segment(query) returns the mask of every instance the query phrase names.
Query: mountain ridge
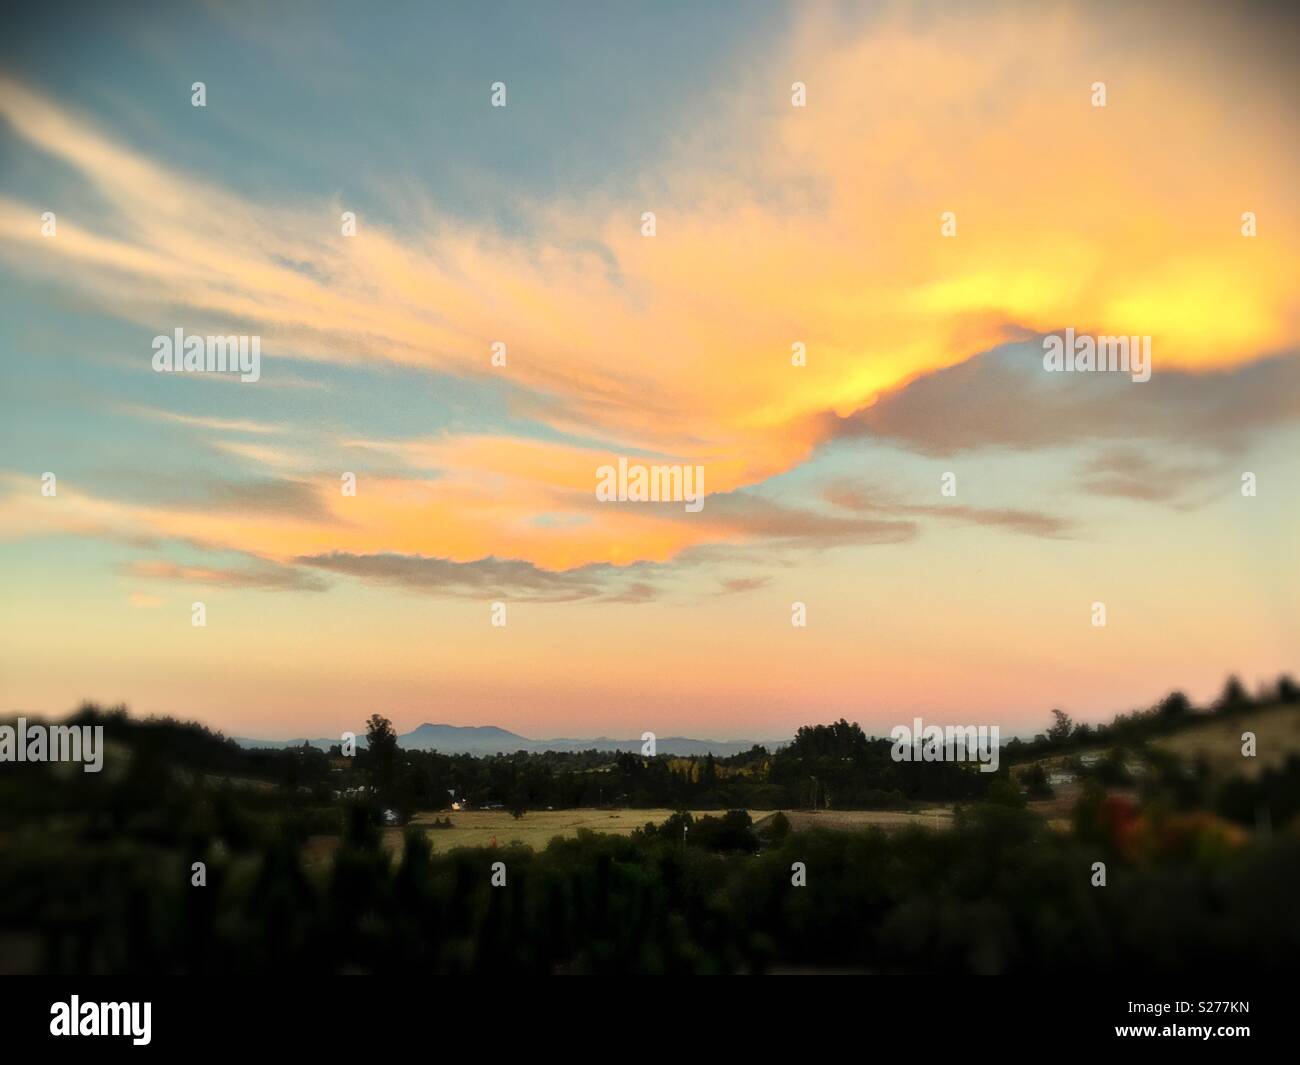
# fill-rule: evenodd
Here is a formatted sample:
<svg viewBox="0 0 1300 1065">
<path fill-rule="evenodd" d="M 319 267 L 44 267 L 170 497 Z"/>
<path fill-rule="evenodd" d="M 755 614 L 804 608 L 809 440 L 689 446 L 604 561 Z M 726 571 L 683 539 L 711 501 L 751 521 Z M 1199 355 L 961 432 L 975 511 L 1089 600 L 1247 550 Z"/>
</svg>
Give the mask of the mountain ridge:
<svg viewBox="0 0 1300 1065">
<path fill-rule="evenodd" d="M 462 726 L 431 722 L 425 722 L 397 736 L 398 746 L 408 750 L 436 750 L 440 753 L 482 755 L 518 753 L 565 752 L 590 750 L 639 753 L 644 745 L 641 739 L 621 739 L 604 736 L 587 738 L 560 737 L 545 739 L 533 739 L 494 725 Z M 656 738 L 656 753 L 685 756 L 712 754 L 716 756 L 727 756 L 748 750 L 760 741 L 698 739 L 681 735 Z M 300 738 L 282 740 L 245 737 L 231 737 L 237 744 L 248 749 L 275 749 L 308 745 L 326 750 L 341 742 L 338 738 Z M 364 746 L 364 731 L 357 731 L 358 742 Z M 769 741 L 766 746 L 775 746 Z"/>
</svg>

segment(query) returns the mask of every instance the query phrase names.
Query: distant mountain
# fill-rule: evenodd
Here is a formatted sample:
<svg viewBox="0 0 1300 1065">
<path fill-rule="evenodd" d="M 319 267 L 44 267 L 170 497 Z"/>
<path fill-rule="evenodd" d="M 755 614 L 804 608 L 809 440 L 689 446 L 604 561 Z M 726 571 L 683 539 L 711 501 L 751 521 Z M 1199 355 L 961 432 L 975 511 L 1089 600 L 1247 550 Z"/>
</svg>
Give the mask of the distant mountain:
<svg viewBox="0 0 1300 1065">
<path fill-rule="evenodd" d="M 398 735 L 398 744 L 405 749 L 422 750 L 437 750 L 442 753 L 457 754 L 511 753 L 516 751 L 534 749 L 530 746 L 536 742 L 504 729 L 494 726 L 457 726 L 446 724 L 424 723 L 408 733 Z"/>
<path fill-rule="evenodd" d="M 749 750 L 757 741 L 748 740 L 726 741 L 671 736 L 656 738 L 656 753 L 683 756 L 712 754 L 716 756 L 728 756 Z M 639 739 L 619 739 L 604 737 L 590 738 L 558 738 L 546 740 L 530 740 L 531 747 L 526 749 L 540 751 L 577 751 L 593 749 L 603 751 L 640 753 L 644 743 Z M 769 742 L 765 744 L 769 750 L 781 745 Z"/>
<path fill-rule="evenodd" d="M 446 724 L 425 723 L 397 738 L 400 747 L 412 750 L 435 750 L 447 754 L 469 754 L 479 756 L 503 753 L 556 751 L 565 752 L 592 750 L 639 753 L 643 745 L 641 739 L 581 738 L 531 739 L 495 726 L 457 726 Z M 672 736 L 656 738 L 657 753 L 681 756 L 712 754 L 716 756 L 726 756 L 749 750 L 756 741 L 744 740 L 722 741 Z M 234 737 L 236 743 L 246 748 L 261 749 L 301 746 L 305 743 L 324 750 L 341 742 L 338 738 L 275 740 Z M 364 732 L 358 730 L 358 741 L 364 746 Z"/>
</svg>

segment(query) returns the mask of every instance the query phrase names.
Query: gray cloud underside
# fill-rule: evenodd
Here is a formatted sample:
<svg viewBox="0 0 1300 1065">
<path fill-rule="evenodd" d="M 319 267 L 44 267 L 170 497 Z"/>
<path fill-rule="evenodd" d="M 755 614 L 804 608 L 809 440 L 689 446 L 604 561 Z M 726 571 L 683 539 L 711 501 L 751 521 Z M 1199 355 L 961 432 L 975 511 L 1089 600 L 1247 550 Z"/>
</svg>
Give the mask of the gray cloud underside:
<svg viewBox="0 0 1300 1065">
<path fill-rule="evenodd" d="M 591 600 L 618 602 L 639 602 L 654 598 L 655 590 L 648 582 L 629 580 L 630 575 L 644 571 L 645 566 L 617 567 L 603 562 L 560 572 L 546 571 L 527 561 L 491 557 L 463 562 L 436 557 L 388 553 L 361 555 L 336 552 L 296 558 L 299 564 L 376 583 L 398 585 L 415 591 L 468 598 L 560 602 Z"/>
<path fill-rule="evenodd" d="M 884 497 L 878 497 L 867 487 L 838 482 L 827 489 L 826 496 L 828 501 L 841 508 L 861 513 L 929 518 L 962 524 L 996 527 L 1027 535 L 1053 539 L 1068 538 L 1074 529 L 1071 521 L 1046 513 L 1013 508 L 982 508 L 959 504 L 906 504 Z"/>
<path fill-rule="evenodd" d="M 960 364 L 914 380 L 880 397 L 874 404 L 841 418 L 829 413 L 821 419 L 826 440 L 868 437 L 892 442 L 933 458 L 984 447 L 1030 450 L 1077 443 L 1126 441 L 1136 438 L 1185 441 L 1226 454 L 1239 450 L 1255 433 L 1300 419 L 1300 354 L 1288 352 L 1229 369 L 1199 373 L 1160 369 L 1159 351 L 1154 351 L 1152 379 L 1138 384 L 1122 373 L 1049 373 L 1042 368 L 1041 347 L 1035 344 L 1008 346 L 978 355 Z"/>
<path fill-rule="evenodd" d="M 1190 463 L 1186 462 L 1166 463 L 1158 462 L 1134 447 L 1116 447 L 1103 452 L 1080 471 L 1079 485 L 1084 491 L 1096 495 L 1170 505 L 1179 509 L 1186 509 L 1207 501 L 1210 496 L 1206 489 L 1217 480 L 1221 488 L 1229 482 L 1229 475 L 1222 464 Z M 1230 482 L 1235 487 L 1238 482 L 1234 479 Z"/>
<path fill-rule="evenodd" d="M 705 545 L 690 550 L 669 563 L 642 562 L 627 566 L 597 563 L 558 572 L 545 570 L 528 561 L 490 557 L 461 563 L 438 557 L 385 553 L 366 555 L 335 553 L 297 557 L 295 563 L 376 583 L 392 584 L 427 593 L 481 599 L 492 598 L 554 602 L 585 600 L 632 603 L 650 601 L 660 593 L 653 580 L 679 566 L 703 562 Z M 732 493 L 709 497 L 706 507 L 711 524 L 723 526 L 726 535 L 737 534 L 771 549 L 902 542 L 913 539 L 918 531 L 914 522 L 826 514 L 773 502 L 753 494 Z M 726 591 L 737 592 L 762 585 L 743 581 L 724 584 Z M 691 520 L 678 506 L 674 511 L 663 511 L 670 520 Z M 713 561 L 725 561 L 731 551 L 719 544 Z"/>
</svg>

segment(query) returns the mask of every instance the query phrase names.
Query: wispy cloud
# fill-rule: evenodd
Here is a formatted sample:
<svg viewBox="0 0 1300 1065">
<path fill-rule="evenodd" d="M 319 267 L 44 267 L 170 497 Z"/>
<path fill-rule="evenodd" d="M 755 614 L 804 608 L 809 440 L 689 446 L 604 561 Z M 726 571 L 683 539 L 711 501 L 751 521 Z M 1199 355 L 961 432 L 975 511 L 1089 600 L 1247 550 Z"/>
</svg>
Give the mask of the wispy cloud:
<svg viewBox="0 0 1300 1065">
<path fill-rule="evenodd" d="M 719 594 L 724 595 L 737 594 L 757 590 L 766 586 L 771 582 L 771 576 L 757 576 L 753 577 L 734 578 L 723 580 Z"/>
<path fill-rule="evenodd" d="M 541 602 L 565 602 L 600 599 L 613 602 L 642 602 L 654 597 L 653 587 L 643 582 L 627 582 L 616 567 L 600 564 L 559 573 L 543 570 L 525 561 L 487 558 L 464 562 L 429 557 L 385 554 L 361 556 L 338 553 L 297 558 L 299 564 L 376 583 L 394 585 L 414 591 L 479 599 L 525 600 Z"/>
<path fill-rule="evenodd" d="M 281 433 L 285 431 L 285 426 L 245 419 L 235 419 L 196 415 L 189 415 L 162 409 L 137 406 L 126 406 L 122 408 L 124 412 L 137 417 L 223 433 L 240 433 L 261 435 Z"/>
<path fill-rule="evenodd" d="M 280 591 L 324 591 L 328 585 L 314 574 L 289 567 L 268 565 L 263 563 L 241 567 L 188 566 L 166 561 L 137 561 L 124 566 L 123 571 L 131 577 L 178 583 L 196 583 L 210 586 L 242 589 L 247 588 Z"/>
<path fill-rule="evenodd" d="M 1050 538 L 1061 538 L 1071 535 L 1073 523 L 1068 519 L 1041 512 L 1012 508 L 978 507 L 959 503 L 923 504 L 901 502 L 881 492 L 853 484 L 837 483 L 828 487 L 825 498 L 835 506 L 858 513 L 867 513 L 893 517 L 926 518 L 938 521 L 998 528 L 1025 535 Z"/>
<path fill-rule="evenodd" d="M 1184 508 L 1203 504 L 1215 495 L 1238 486 L 1235 477 L 1228 474 L 1222 463 L 1194 463 L 1156 460 L 1133 447 L 1117 447 L 1104 452 L 1087 464 L 1081 472 L 1080 485 L 1084 491 L 1096 495 L 1163 504 Z"/>
</svg>

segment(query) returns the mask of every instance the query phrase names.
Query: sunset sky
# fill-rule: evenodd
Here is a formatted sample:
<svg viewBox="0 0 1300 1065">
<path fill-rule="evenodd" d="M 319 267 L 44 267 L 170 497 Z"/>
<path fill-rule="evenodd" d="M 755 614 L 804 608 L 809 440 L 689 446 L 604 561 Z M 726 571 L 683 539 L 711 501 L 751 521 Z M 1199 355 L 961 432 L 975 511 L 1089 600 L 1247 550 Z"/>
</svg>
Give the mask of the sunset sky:
<svg viewBox="0 0 1300 1065">
<path fill-rule="evenodd" d="M 788 737 L 798 725 L 846 716 L 879 735 L 912 716 L 1040 731 L 1053 705 L 1094 721 L 1181 689 L 1208 700 L 1234 671 L 1249 685 L 1300 668 L 1300 331 L 1296 23 L 1279 8 L 1091 5 L 454 4 L 49 5 L 0 36 L 0 712 L 63 715 L 85 699 L 199 720 L 238 736 L 331 736 L 380 711 L 405 730 L 423 721 L 499 725 L 530 736 Z M 152 337 L 175 332 L 261 336 L 261 381 L 152 371 Z M 1044 372 L 1042 335 L 1064 331 L 1152 337 L 1153 377 Z M 706 505 L 596 501 L 596 468 L 618 460 L 703 466 Z M 507 603 L 507 625 L 490 624 L 492 602 Z"/>
</svg>

